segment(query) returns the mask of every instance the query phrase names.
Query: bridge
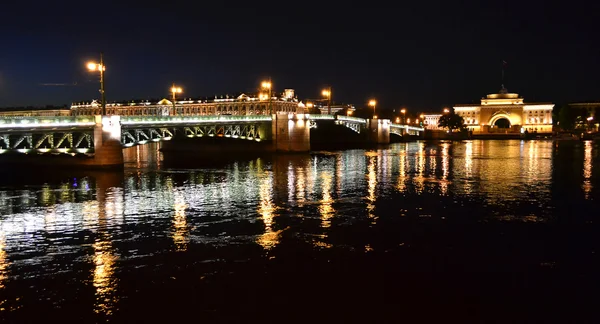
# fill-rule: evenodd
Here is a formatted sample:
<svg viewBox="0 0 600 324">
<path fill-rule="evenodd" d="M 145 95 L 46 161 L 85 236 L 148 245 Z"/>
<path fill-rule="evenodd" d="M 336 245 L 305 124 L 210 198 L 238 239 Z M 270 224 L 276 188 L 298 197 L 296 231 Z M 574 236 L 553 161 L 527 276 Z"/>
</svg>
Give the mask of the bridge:
<svg viewBox="0 0 600 324">
<path fill-rule="evenodd" d="M 244 100 L 228 100 L 205 102 L 180 102 L 180 107 L 164 100 L 156 104 L 115 105 L 107 107 L 107 115 L 102 117 L 94 104 L 72 106 L 69 116 L 62 112 L 51 117 L 33 113 L 28 116 L 9 115 L 0 117 L 0 154 L 29 153 L 52 155 L 86 155 L 88 159 L 79 159 L 78 164 L 103 167 L 122 166 L 123 160 L 122 149 L 151 142 L 168 141 L 177 138 L 222 137 L 255 142 L 267 141 L 272 143 L 273 151 L 305 152 L 310 150 L 310 129 L 318 126 L 320 121 L 332 121 L 367 137 L 369 142 L 383 144 L 390 142 L 390 134 L 417 135 L 423 132 L 423 128 L 391 123 L 388 119 L 367 119 L 337 115 L 304 114 L 303 103 L 283 100 L 266 101 Z"/>
</svg>

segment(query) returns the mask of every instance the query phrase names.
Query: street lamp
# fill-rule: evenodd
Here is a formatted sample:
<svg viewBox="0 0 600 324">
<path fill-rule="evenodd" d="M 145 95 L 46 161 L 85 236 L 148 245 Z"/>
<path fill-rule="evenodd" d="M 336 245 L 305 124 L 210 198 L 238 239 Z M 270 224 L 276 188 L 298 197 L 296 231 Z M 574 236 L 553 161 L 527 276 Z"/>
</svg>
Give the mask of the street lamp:
<svg viewBox="0 0 600 324">
<path fill-rule="evenodd" d="M 322 91 L 322 95 L 327 98 L 328 102 L 328 115 L 331 115 L 331 100 L 332 94 L 331 87 L 327 87 L 329 88 Z"/>
<path fill-rule="evenodd" d="M 270 78 L 269 81 L 263 81 L 261 84 L 261 88 L 268 91 L 268 95 L 269 107 L 268 109 L 270 114 L 273 114 L 271 102 L 272 94 L 272 84 Z M 264 96 L 263 97 L 264 99 Z"/>
<path fill-rule="evenodd" d="M 171 88 L 173 107 L 173 111 L 175 114 L 176 110 L 176 94 L 178 93 L 182 93 L 182 88 L 180 87 L 176 87 L 174 83 L 173 83 Z"/>
<path fill-rule="evenodd" d="M 106 115 L 106 102 L 105 95 L 104 76 L 105 66 L 103 60 L 103 53 L 100 53 L 100 63 L 90 62 L 87 65 L 88 70 L 92 71 L 96 71 L 100 73 L 100 84 L 101 88 L 100 89 L 101 94 L 102 116 Z"/>
<path fill-rule="evenodd" d="M 406 112 L 406 110 L 407 109 L 403 108 L 402 107 L 401 112 L 403 115 L 402 119 L 404 123 L 405 122 L 406 122 L 405 116 Z"/>
<path fill-rule="evenodd" d="M 368 105 L 373 107 L 373 118 L 377 118 L 377 116 L 375 114 L 376 108 L 376 104 L 377 104 L 376 100 L 373 100 L 373 99 L 368 102 Z"/>
<path fill-rule="evenodd" d="M 449 113 L 451 111 L 447 108 L 444 108 L 443 112 L 445 113 Z"/>
</svg>

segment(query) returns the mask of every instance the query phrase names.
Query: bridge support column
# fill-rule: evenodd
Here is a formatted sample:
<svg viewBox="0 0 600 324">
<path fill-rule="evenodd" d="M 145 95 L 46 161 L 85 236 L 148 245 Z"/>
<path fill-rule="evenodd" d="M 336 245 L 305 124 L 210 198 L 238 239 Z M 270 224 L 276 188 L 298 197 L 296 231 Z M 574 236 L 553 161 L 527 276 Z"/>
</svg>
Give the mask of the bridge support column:
<svg viewBox="0 0 600 324">
<path fill-rule="evenodd" d="M 272 132 L 275 151 L 288 152 L 310 152 L 310 131 L 309 122 L 304 114 L 284 113 L 278 113 L 273 115 Z"/>
<path fill-rule="evenodd" d="M 374 118 L 376 119 L 369 119 L 367 120 L 368 140 L 369 142 L 377 144 L 390 144 L 390 129 L 391 121 L 388 119 L 380 119 Z"/>
<path fill-rule="evenodd" d="M 123 168 L 123 154 L 121 142 L 121 131 L 120 116 L 105 116 L 97 115 L 93 117 L 95 121 L 94 132 L 94 156 L 90 164 L 96 167 L 107 168 Z"/>
</svg>

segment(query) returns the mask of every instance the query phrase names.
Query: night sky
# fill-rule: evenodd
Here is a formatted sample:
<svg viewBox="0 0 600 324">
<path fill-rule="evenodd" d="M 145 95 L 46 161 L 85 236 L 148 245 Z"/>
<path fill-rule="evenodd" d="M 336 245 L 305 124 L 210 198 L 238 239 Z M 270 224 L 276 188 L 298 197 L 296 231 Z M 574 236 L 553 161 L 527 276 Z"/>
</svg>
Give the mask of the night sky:
<svg viewBox="0 0 600 324">
<path fill-rule="evenodd" d="M 449 1 L 442 3 L 427 1 L 406 5 L 396 1 L 378 3 L 345 1 L 332 6 L 317 2 L 220 2 L 216 3 L 166 1 L 129 5 L 105 2 L 104 9 L 98 7 L 99 2 L 38 2 L 18 1 L 18 5 L 3 3 L 0 15 L 0 107 L 54 104 L 58 105 L 98 98 L 98 78 L 85 70 L 85 62 L 98 59 L 100 50 L 105 54 L 107 101 L 166 97 L 173 81 L 184 88 L 184 98 L 255 92 L 261 80 L 271 77 L 276 91 L 293 87 L 301 99 L 318 97 L 323 86 L 332 85 L 334 101 L 364 106 L 370 97 L 378 100 L 378 109 L 407 108 L 412 111 L 437 111 L 452 104 L 477 102 L 483 95 L 500 90 L 502 61 L 507 61 L 505 84 L 509 91 L 519 93 L 528 101 L 551 101 L 557 103 L 600 99 L 600 44 L 598 35 L 600 6 L 592 2 L 575 6 L 573 2 L 515 2 L 497 1 L 488 3 Z"/>
</svg>

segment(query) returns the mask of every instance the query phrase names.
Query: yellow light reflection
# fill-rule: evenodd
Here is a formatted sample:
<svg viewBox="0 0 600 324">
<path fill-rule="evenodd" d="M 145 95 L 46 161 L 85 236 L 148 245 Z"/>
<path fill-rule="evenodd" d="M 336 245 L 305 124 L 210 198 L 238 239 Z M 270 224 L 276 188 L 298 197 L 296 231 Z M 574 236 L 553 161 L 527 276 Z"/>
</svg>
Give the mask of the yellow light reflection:
<svg viewBox="0 0 600 324">
<path fill-rule="evenodd" d="M 472 177 L 473 155 L 473 142 L 470 141 L 466 143 L 465 150 L 465 175 L 468 180 Z"/>
<path fill-rule="evenodd" d="M 415 190 L 419 194 L 423 192 L 425 179 L 424 175 L 426 159 L 425 150 L 425 143 L 419 143 L 419 150 L 417 156 L 415 157 L 415 161 L 418 175 L 414 178 Z"/>
<path fill-rule="evenodd" d="M 116 258 L 112 253 L 112 248 L 109 236 L 98 239 L 93 245 L 94 251 L 94 263 L 95 267 L 93 275 L 93 284 L 96 289 L 96 301 L 94 307 L 94 312 L 107 315 L 113 314 L 118 298 L 115 293 L 116 289 L 116 283 L 114 277 L 114 271 Z"/>
<path fill-rule="evenodd" d="M 537 141 L 529 141 L 528 163 L 528 168 L 527 172 L 526 177 L 527 182 L 532 183 L 536 182 L 538 179 L 538 174 L 540 174 L 542 170 L 540 170 L 539 161 L 540 157 L 539 156 L 539 148 L 538 150 L 539 142 Z"/>
<path fill-rule="evenodd" d="M 335 171 L 336 173 L 335 178 L 336 192 L 341 192 L 342 188 L 342 181 L 344 173 L 344 167 L 341 154 L 337 154 L 336 157 Z"/>
<path fill-rule="evenodd" d="M 296 170 L 297 178 L 298 176 L 296 183 L 296 200 L 300 207 L 305 200 L 306 188 L 306 178 L 305 171 L 303 168 L 299 167 Z"/>
<path fill-rule="evenodd" d="M 442 195 L 446 195 L 448 191 L 448 186 L 449 182 L 448 178 L 449 170 L 449 149 L 450 145 L 451 144 L 445 143 L 440 146 L 442 146 L 441 150 L 442 158 L 442 178 L 440 182 L 440 190 Z"/>
<path fill-rule="evenodd" d="M 590 194 L 593 187 L 591 182 L 592 172 L 592 141 L 586 141 L 584 151 L 583 174 L 583 184 L 582 186 L 584 191 L 585 199 L 589 199 Z"/>
<path fill-rule="evenodd" d="M 374 212 L 375 206 L 375 191 L 377 183 L 377 175 L 375 170 L 376 162 L 376 157 L 372 155 L 369 159 L 367 178 L 368 184 L 367 210 L 370 218 L 375 218 Z"/>
<path fill-rule="evenodd" d="M 332 206 L 333 200 L 330 193 L 332 188 L 332 180 L 333 176 L 328 172 L 321 172 L 322 186 L 322 198 L 321 203 L 318 209 L 321 215 L 323 228 L 328 228 L 331 224 L 330 220 L 333 216 L 335 212 L 334 208 Z"/>
<path fill-rule="evenodd" d="M 272 173 L 269 172 L 265 177 L 261 179 L 259 187 L 260 203 L 258 212 L 262 217 L 265 227 L 264 233 L 258 238 L 257 243 L 261 245 L 265 249 L 269 250 L 279 243 L 279 235 L 282 231 L 273 231 L 273 221 L 277 208 L 274 204 L 272 198 L 273 191 L 272 193 L 273 184 Z"/>
<path fill-rule="evenodd" d="M 5 250 L 6 248 L 6 237 L 4 233 L 0 231 L 0 289 L 3 289 L 5 286 L 5 282 L 8 277 L 7 272 L 8 266 L 9 264 L 7 258 L 7 254 Z M 5 300 L 0 300 L 0 304 L 1 306 L 4 301 Z"/>
<path fill-rule="evenodd" d="M 400 153 L 399 160 L 399 174 L 398 179 L 397 188 L 399 192 L 405 192 L 406 190 L 406 177 L 407 179 L 406 170 L 406 161 L 407 163 L 406 154 L 406 150 L 402 150 Z"/>
<path fill-rule="evenodd" d="M 183 196 L 177 192 L 175 192 L 175 198 L 174 207 L 175 213 L 172 222 L 173 229 L 172 234 L 172 238 L 175 245 L 177 251 L 184 251 L 187 249 L 188 239 L 187 220 L 185 211 L 188 206 L 185 201 Z"/>
<path fill-rule="evenodd" d="M 288 202 L 292 205 L 295 201 L 295 185 L 296 181 L 294 169 L 290 162 L 289 161 L 287 176 L 288 174 Z"/>
</svg>

